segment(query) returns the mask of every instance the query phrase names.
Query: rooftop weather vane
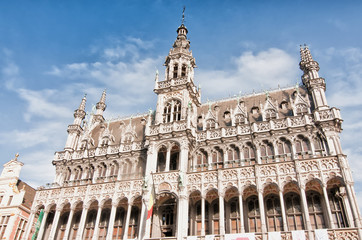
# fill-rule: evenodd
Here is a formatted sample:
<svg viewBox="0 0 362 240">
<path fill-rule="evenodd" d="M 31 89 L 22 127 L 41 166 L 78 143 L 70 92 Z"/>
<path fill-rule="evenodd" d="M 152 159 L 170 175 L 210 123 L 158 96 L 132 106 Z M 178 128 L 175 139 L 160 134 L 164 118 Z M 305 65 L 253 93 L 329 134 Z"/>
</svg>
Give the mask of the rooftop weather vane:
<svg viewBox="0 0 362 240">
<path fill-rule="evenodd" d="M 182 18 L 182 26 L 184 24 L 185 14 L 184 16 L 185 10 L 185 6 L 183 7 Z"/>
</svg>

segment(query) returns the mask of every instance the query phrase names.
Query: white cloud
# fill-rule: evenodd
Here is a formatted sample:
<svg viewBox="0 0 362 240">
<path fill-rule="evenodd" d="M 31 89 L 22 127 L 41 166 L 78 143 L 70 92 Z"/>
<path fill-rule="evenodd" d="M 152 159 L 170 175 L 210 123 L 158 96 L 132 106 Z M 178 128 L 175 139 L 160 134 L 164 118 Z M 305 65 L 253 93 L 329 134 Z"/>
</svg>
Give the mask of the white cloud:
<svg viewBox="0 0 362 240">
<path fill-rule="evenodd" d="M 297 60 L 281 49 L 271 48 L 270 49 L 256 53 L 250 52 L 246 52 L 232 61 L 234 65 L 233 69 L 223 70 L 212 70 L 208 69 L 204 70 L 200 70 L 197 74 L 197 81 L 203 85 L 202 92 L 219 97 L 225 97 L 229 93 L 236 94 L 240 91 L 245 92 L 246 91 L 267 89 L 272 88 L 276 88 L 280 85 L 283 86 L 293 84 L 298 81 L 298 73 L 299 73 Z"/>
<path fill-rule="evenodd" d="M 27 110 L 24 115 L 25 120 L 29 121 L 33 116 L 40 116 L 46 118 L 51 118 L 60 117 L 62 118 L 70 116 L 72 113 L 68 108 L 60 106 L 56 103 L 52 103 L 52 98 L 56 95 L 61 94 L 57 90 L 53 90 L 47 89 L 39 91 L 35 91 L 23 88 L 18 90 L 19 97 L 26 100 L 28 105 Z"/>
</svg>

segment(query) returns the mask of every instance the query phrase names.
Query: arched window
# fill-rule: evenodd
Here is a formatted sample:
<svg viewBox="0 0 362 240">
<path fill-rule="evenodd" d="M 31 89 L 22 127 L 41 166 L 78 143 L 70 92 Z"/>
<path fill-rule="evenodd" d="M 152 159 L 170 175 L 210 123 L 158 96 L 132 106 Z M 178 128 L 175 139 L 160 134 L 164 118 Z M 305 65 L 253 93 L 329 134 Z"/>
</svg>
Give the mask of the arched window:
<svg viewBox="0 0 362 240">
<path fill-rule="evenodd" d="M 337 187 L 335 187 L 328 190 L 328 196 L 334 223 L 339 228 L 344 228 L 349 227 L 346 216 L 345 209 L 343 202 L 343 197 L 340 192 L 341 188 Z"/>
<path fill-rule="evenodd" d="M 239 201 L 237 197 L 235 197 L 230 200 L 229 201 L 228 206 L 229 204 L 230 214 L 229 220 L 230 222 L 230 233 L 238 233 L 240 228 L 240 217 L 239 212 L 240 214 L 239 207 Z"/>
<path fill-rule="evenodd" d="M 323 154 L 324 149 L 323 144 L 323 142 L 321 138 L 319 137 L 321 136 L 318 136 L 313 139 L 314 150 L 316 155 L 318 156 L 322 156 Z"/>
<path fill-rule="evenodd" d="M 279 161 L 287 161 L 291 160 L 291 143 L 287 140 L 285 138 L 281 138 L 279 144 L 278 142 L 278 147 Z"/>
<path fill-rule="evenodd" d="M 86 170 L 87 171 L 87 175 L 86 180 L 91 181 L 93 178 L 94 172 L 94 168 L 91 164 Z"/>
<path fill-rule="evenodd" d="M 228 159 L 226 167 L 236 167 L 240 166 L 240 154 L 239 150 L 236 146 L 232 145 L 227 151 L 227 155 Z"/>
<path fill-rule="evenodd" d="M 186 66 L 184 63 L 182 66 L 181 73 L 181 77 L 187 76 L 186 75 Z"/>
<path fill-rule="evenodd" d="M 174 64 L 173 73 L 173 78 L 177 78 L 178 76 L 178 64 Z"/>
<path fill-rule="evenodd" d="M 262 163 L 268 163 L 273 162 L 275 161 L 274 156 L 274 151 L 273 146 L 270 142 L 264 141 L 260 147 L 260 152 Z"/>
<path fill-rule="evenodd" d="M 160 206 L 160 216 L 161 230 L 165 237 L 170 237 L 175 236 L 175 235 L 176 227 L 175 229 L 176 221 L 176 208 L 177 204 L 176 203 L 176 199 L 172 198 L 164 202 L 165 203 Z"/>
<path fill-rule="evenodd" d="M 164 123 L 166 123 L 176 121 L 180 121 L 181 119 L 181 110 L 182 106 L 181 101 L 177 100 L 172 100 L 168 102 L 167 102 L 164 108 L 163 119 Z"/>
<path fill-rule="evenodd" d="M 290 231 L 295 230 L 303 230 L 304 228 L 303 215 L 302 216 L 301 204 L 299 195 L 295 194 L 297 193 L 287 193 L 284 198 L 285 199 L 286 209 L 287 218 L 288 228 Z"/>
<path fill-rule="evenodd" d="M 198 171 L 202 170 L 201 171 L 207 170 L 208 163 L 208 159 L 207 154 L 205 151 L 201 150 L 197 153 L 196 166 L 196 170 Z"/>
<path fill-rule="evenodd" d="M 93 209 L 89 211 L 87 215 L 87 218 L 83 235 L 85 240 L 91 240 L 93 236 L 94 232 L 96 217 L 97 215 L 97 211 L 94 209 Z"/>
<path fill-rule="evenodd" d="M 270 194 L 265 198 L 266 212 L 268 231 L 281 231 L 283 230 L 282 219 L 282 214 L 281 210 L 279 197 L 273 194 Z"/>
<path fill-rule="evenodd" d="M 64 212 L 66 213 L 62 213 L 61 218 L 60 216 L 57 232 L 55 236 L 56 236 L 56 239 L 63 239 L 64 237 L 65 232 L 67 223 L 68 221 L 69 216 L 69 212 Z M 15 239 L 21 239 L 21 236 L 18 238 L 15 237 Z"/>
<path fill-rule="evenodd" d="M 82 212 L 81 210 L 76 212 L 75 212 L 74 216 L 73 216 L 71 228 L 70 237 L 69 239 L 74 240 L 76 240 L 77 235 L 79 228 L 80 220 Z"/>
<path fill-rule="evenodd" d="M 129 224 L 128 235 L 128 239 L 133 239 L 137 237 L 138 229 L 138 224 L 139 212 L 139 208 L 137 206 L 133 206 L 132 209 Z"/>
<path fill-rule="evenodd" d="M 98 239 L 106 240 L 104 239 L 106 239 L 108 227 L 110 215 L 110 209 L 106 208 L 108 209 L 103 209 L 101 215 L 99 225 L 99 232 Z"/>
<path fill-rule="evenodd" d="M 177 170 L 178 168 L 179 162 L 179 158 L 180 150 L 178 145 L 176 145 L 172 147 L 171 152 L 170 159 L 170 163 L 169 170 Z"/>
<path fill-rule="evenodd" d="M 224 122 L 226 126 L 230 126 L 232 125 L 231 118 L 231 113 L 229 111 L 225 111 L 223 116 L 224 118 Z"/>
<path fill-rule="evenodd" d="M 193 235 L 201 235 L 202 215 L 201 210 L 202 212 L 201 207 L 201 201 L 199 201 L 195 204 L 196 208 L 196 213 L 195 217 L 196 227 L 195 225 L 196 229 L 196 234 Z"/>
<path fill-rule="evenodd" d="M 308 191 L 307 194 L 307 199 L 309 214 L 311 224 L 313 229 L 317 229 L 326 228 L 322 205 L 320 193 L 313 191 Z"/>
<path fill-rule="evenodd" d="M 212 152 L 212 167 L 213 169 L 222 168 L 223 166 L 223 151 L 219 148 L 214 148 Z"/>
<path fill-rule="evenodd" d="M 219 231 L 219 199 L 215 199 L 211 204 L 212 224 L 212 230 L 213 230 L 212 234 L 217 234 L 221 233 Z"/>
<path fill-rule="evenodd" d="M 157 166 L 157 172 L 161 172 L 165 171 L 166 165 L 166 159 L 167 149 L 164 145 L 163 148 L 162 146 L 158 153 Z"/>
<path fill-rule="evenodd" d="M 248 228 L 248 232 L 261 232 L 261 219 L 259 205 L 258 198 L 255 196 L 250 196 L 252 197 L 247 198 L 246 202 L 247 204 L 247 208 Z"/>
<path fill-rule="evenodd" d="M 244 157 L 245 165 L 254 165 L 255 163 L 255 152 L 253 146 L 252 147 L 251 143 L 247 143 L 243 148 L 243 153 Z"/>
<path fill-rule="evenodd" d="M 179 101 L 174 101 L 173 117 L 173 120 L 176 121 L 180 121 L 181 119 L 181 102 Z"/>
<path fill-rule="evenodd" d="M 310 153 L 311 153 L 310 145 L 309 140 L 305 137 L 301 135 L 299 135 L 296 140 L 295 143 L 296 155 L 297 153 L 298 158 L 302 159 L 303 158 L 308 158 Z"/>
<path fill-rule="evenodd" d="M 115 178 L 117 177 L 118 171 L 119 169 L 118 164 L 119 163 L 115 162 L 111 164 L 110 169 L 110 177 Z"/>
<path fill-rule="evenodd" d="M 123 208 L 119 207 L 118 206 L 116 213 L 116 214 L 113 231 L 112 239 L 117 240 L 121 240 L 122 238 L 123 229 L 124 223 L 125 211 Z"/>
</svg>

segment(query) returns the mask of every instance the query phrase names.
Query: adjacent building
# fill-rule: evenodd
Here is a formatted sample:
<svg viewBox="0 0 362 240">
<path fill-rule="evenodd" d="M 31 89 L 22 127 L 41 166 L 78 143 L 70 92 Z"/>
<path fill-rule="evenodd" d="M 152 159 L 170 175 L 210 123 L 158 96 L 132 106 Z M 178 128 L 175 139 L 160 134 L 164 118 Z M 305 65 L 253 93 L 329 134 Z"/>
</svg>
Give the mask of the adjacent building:
<svg viewBox="0 0 362 240">
<path fill-rule="evenodd" d="M 341 147 L 340 138 L 342 120 L 339 109 L 328 105 L 325 93 L 326 81 L 318 75 L 319 65 L 312 57 L 310 50 L 305 46 L 300 48 L 302 77 L 302 85 L 205 103 L 201 103 L 201 89 L 195 85 L 194 72 L 196 63 L 191 51 L 187 28 L 182 24 L 177 30 L 177 37 L 165 60 L 165 78 L 161 81 L 156 73 L 154 91 L 157 96 L 156 110 L 137 116 L 106 121 L 103 116 L 106 106 L 106 91 L 103 92 L 94 112 L 86 119 L 85 107 L 86 97 L 82 99 L 81 104 L 74 114 L 74 123 L 68 126 L 68 137 L 64 150 L 56 152 L 53 164 L 55 168 L 55 182 L 36 192 L 31 219 L 41 208 L 45 211 L 37 239 L 185 239 L 191 235 L 195 239 L 203 239 L 207 235 L 213 235 L 217 239 L 228 239 L 228 234 L 247 233 L 257 239 L 279 239 L 291 239 L 297 233 L 311 240 L 316 239 L 317 229 L 328 229 L 324 232 L 331 239 L 362 239 L 360 214 L 356 199 L 350 167 Z M 148 219 L 148 202 L 155 197 L 152 216 Z M 29 227 L 26 234 L 31 237 Z"/>
<path fill-rule="evenodd" d="M 17 240 L 24 239 L 25 235 L 25 230 L 28 225 L 30 212 L 35 194 L 35 190 L 27 184 L 19 179 L 20 173 L 23 163 L 17 160 L 19 155 L 17 154 L 14 159 L 6 163 L 0 176 L 0 239 L 4 239 Z"/>
</svg>

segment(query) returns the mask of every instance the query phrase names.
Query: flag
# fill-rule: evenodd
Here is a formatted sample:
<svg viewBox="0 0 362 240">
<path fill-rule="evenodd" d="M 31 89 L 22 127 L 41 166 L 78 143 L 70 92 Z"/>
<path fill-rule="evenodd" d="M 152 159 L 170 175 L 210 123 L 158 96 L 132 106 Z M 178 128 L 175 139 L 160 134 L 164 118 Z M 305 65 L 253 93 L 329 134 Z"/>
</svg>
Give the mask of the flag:
<svg viewBox="0 0 362 240">
<path fill-rule="evenodd" d="M 225 236 L 225 240 L 255 240 L 255 234 L 253 233 L 241 233 L 239 234 L 226 234 Z"/>
<path fill-rule="evenodd" d="M 292 240 L 306 240 L 305 233 L 305 231 L 301 230 L 297 230 L 299 231 L 294 231 L 290 232 L 292 233 Z"/>
<path fill-rule="evenodd" d="M 279 232 L 269 232 L 268 235 L 268 240 L 281 240 L 281 233 Z"/>
<path fill-rule="evenodd" d="M 315 229 L 315 240 L 329 240 L 327 229 Z"/>
<path fill-rule="evenodd" d="M 44 210 L 42 208 L 41 211 L 40 211 L 38 219 L 35 225 L 35 231 L 32 237 L 32 240 L 35 240 L 37 237 L 41 224 L 44 214 Z"/>
<path fill-rule="evenodd" d="M 148 213 L 147 211 L 147 220 L 151 218 L 153 210 L 154 201 L 154 197 L 152 193 L 152 190 L 150 196 L 148 203 L 147 208 Z"/>
</svg>

